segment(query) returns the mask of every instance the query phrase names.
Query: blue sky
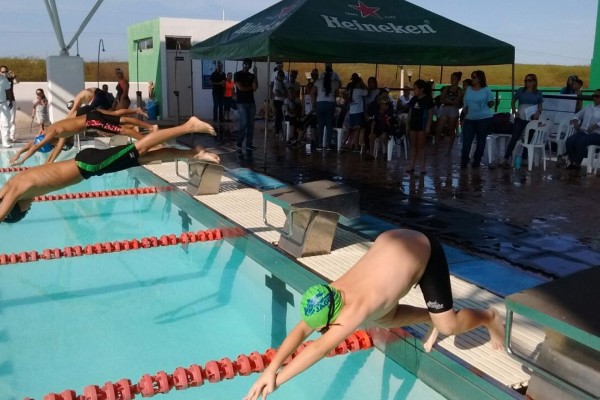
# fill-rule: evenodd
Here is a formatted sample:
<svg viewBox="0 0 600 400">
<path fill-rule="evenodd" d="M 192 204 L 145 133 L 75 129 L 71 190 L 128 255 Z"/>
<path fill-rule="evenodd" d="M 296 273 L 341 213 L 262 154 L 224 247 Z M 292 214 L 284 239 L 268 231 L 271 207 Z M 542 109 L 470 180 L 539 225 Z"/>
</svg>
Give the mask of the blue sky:
<svg viewBox="0 0 600 400">
<path fill-rule="evenodd" d="M 574 2 L 562 0 L 409 0 L 413 3 L 516 46 L 516 63 L 540 64 L 589 65 L 593 54 L 594 37 L 598 0 L 578 0 Z M 127 60 L 126 37 L 127 27 L 135 23 L 159 17 L 214 19 L 242 20 L 277 2 L 261 0 L 105 0 L 81 35 L 79 41 L 79 54 L 87 61 L 97 60 L 99 40 L 103 40 L 106 51 L 100 55 L 103 60 Z M 3 2 L 3 21 L 0 25 L 1 55 L 11 57 L 28 57 L 45 58 L 59 53 L 59 47 L 43 0 Z M 55 0 L 59 11 L 65 42 L 69 42 L 91 8 L 95 4 L 95 0 Z M 75 45 L 69 54 L 78 54 Z M 358 0 L 347 0 L 350 5 Z M 362 0 L 364 4 L 369 4 L 368 0 Z"/>
</svg>

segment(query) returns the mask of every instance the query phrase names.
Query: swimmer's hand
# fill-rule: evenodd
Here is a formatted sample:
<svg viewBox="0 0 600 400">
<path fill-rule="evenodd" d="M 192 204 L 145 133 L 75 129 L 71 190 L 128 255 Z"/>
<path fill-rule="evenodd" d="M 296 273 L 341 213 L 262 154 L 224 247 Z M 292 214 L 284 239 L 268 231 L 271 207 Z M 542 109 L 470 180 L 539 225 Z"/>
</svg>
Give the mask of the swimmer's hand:
<svg viewBox="0 0 600 400">
<path fill-rule="evenodd" d="M 147 113 L 146 110 L 143 109 L 138 107 L 136 110 L 138 112 L 136 113 L 145 117 L 145 118 L 149 118 Z"/>
<path fill-rule="evenodd" d="M 19 154 L 15 154 L 9 161 L 10 166 L 19 166 L 23 164 L 23 160 L 19 160 Z"/>
<path fill-rule="evenodd" d="M 272 393 L 277 389 L 276 380 L 277 372 L 272 371 L 267 367 L 260 377 L 251 388 L 248 393 L 242 400 L 257 400 L 262 394 L 262 400 L 266 400 L 268 395 Z"/>
</svg>

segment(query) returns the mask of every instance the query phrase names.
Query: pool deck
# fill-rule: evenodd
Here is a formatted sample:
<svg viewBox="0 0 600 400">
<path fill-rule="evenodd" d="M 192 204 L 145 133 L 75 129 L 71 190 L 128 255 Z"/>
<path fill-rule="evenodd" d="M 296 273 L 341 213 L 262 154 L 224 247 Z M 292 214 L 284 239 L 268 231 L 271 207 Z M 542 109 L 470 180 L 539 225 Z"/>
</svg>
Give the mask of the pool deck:
<svg viewBox="0 0 600 400">
<path fill-rule="evenodd" d="M 405 175 L 406 163 L 404 156 L 387 161 L 383 158 L 371 159 L 357 153 L 307 152 L 303 147 L 291 149 L 268 133 L 266 156 L 263 150 L 264 122 L 257 120 L 254 144 L 260 148 L 255 152 L 235 152 L 235 123 L 218 125 L 218 139 L 192 134 L 179 142 L 188 145 L 202 144 L 220 153 L 226 172 L 221 181 L 221 192 L 216 195 L 194 196 L 198 201 L 243 227 L 275 248 L 280 233 L 264 225 L 262 215 L 262 192 L 278 184 L 289 185 L 323 179 L 344 182 L 360 190 L 361 219 L 341 220 L 334 239 L 332 254 L 300 258 L 298 262 L 327 280 L 337 279 L 362 256 L 379 233 L 394 227 L 406 227 L 425 231 L 437 235 L 444 244 L 451 270 L 453 293 L 457 307 L 492 307 L 505 317 L 504 298 L 511 294 L 584 269 L 600 265 L 600 228 L 594 211 L 600 201 L 600 178 L 559 169 L 550 161 L 545 172 L 541 166 L 528 170 L 505 170 L 484 165 L 479 169 L 459 170 L 459 139 L 452 150 L 435 155 L 429 149 L 426 175 Z M 531 372 L 503 352 L 494 351 L 488 343 L 489 337 L 483 328 L 454 337 L 442 338 L 434 349 L 438 353 L 498 386 L 509 388 L 526 387 Z M 544 337 L 542 328 L 517 315 L 513 331 L 514 349 L 523 355 L 535 356 Z M 148 169 L 184 191 L 187 182 L 175 173 L 175 163 L 151 164 Z M 417 287 L 401 302 L 422 307 L 424 301 Z M 286 216 L 274 207 L 269 207 L 270 223 L 282 227 Z M 408 331 L 418 339 L 426 332 L 426 326 L 415 326 Z M 385 347 L 385 334 L 376 336 L 380 349 Z"/>
</svg>

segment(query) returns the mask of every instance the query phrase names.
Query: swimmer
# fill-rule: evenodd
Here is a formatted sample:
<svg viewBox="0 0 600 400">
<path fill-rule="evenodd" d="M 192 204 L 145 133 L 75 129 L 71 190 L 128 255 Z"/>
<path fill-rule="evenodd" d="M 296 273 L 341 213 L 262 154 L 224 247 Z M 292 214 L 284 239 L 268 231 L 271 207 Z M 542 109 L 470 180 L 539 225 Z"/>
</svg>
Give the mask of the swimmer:
<svg viewBox="0 0 600 400">
<path fill-rule="evenodd" d="M 74 146 L 74 142 L 73 137 L 69 138 L 55 138 L 45 144 L 38 149 L 38 152 L 43 153 L 50 153 L 49 157 L 46 159 L 45 163 L 50 163 L 55 161 L 62 151 L 70 151 Z M 45 134 L 43 133 L 35 137 L 34 140 L 27 143 L 19 149 L 15 155 L 10 159 L 9 163 L 12 165 L 22 154 L 30 149 L 34 145 L 39 143 L 45 139 Z"/>
<path fill-rule="evenodd" d="M 95 129 L 99 131 L 114 135 L 119 134 L 127 136 L 139 140 L 145 136 L 136 130 L 131 125 L 139 120 L 125 116 L 142 112 L 141 109 L 112 111 L 98 110 L 90 106 L 85 106 L 78 109 L 75 117 L 64 119 L 48 126 L 44 132 L 44 139 L 36 143 L 31 143 L 24 155 L 20 158 L 23 153 L 19 153 L 18 158 L 12 157 L 11 162 L 12 166 L 22 165 L 24 161 L 31 157 L 38 149 L 46 144 L 51 142 L 56 138 L 68 138 L 77 134 L 86 129 Z M 158 125 L 149 125 L 152 133 L 158 131 Z"/>
<path fill-rule="evenodd" d="M 208 152 L 201 146 L 187 150 L 172 148 L 152 149 L 157 145 L 178 136 L 189 133 L 202 133 L 217 136 L 212 126 L 192 116 L 185 124 L 176 127 L 160 130 L 146 136 L 132 144 L 103 149 L 89 148 L 83 149 L 72 159 L 42 165 L 30 168 L 15 175 L 0 189 L 0 221 L 11 223 L 17 222 L 24 218 L 30 208 L 34 197 L 39 196 L 73 185 L 91 177 L 119 171 L 160 160 L 164 162 L 179 159 L 191 159 L 215 163 L 221 162 L 217 154 Z"/>
<path fill-rule="evenodd" d="M 493 349 L 503 349 L 504 331 L 500 315 L 493 309 L 466 309 L 454 310 L 448 267 L 443 248 L 437 239 L 416 231 L 399 229 L 382 233 L 363 257 L 341 277 L 330 284 L 313 286 L 304 293 L 301 303 L 302 320 L 293 328 L 281 345 L 271 363 L 251 388 L 244 400 L 264 399 L 281 385 L 319 361 L 365 322 L 388 328 L 400 327 L 425 322 L 433 325 L 424 343 L 425 351 L 430 351 L 439 332 L 448 335 L 455 335 L 483 326 L 488 329 Z M 417 283 L 421 287 L 427 308 L 420 308 L 398 303 Z M 323 335 L 307 346 L 282 369 L 283 363 L 304 341 L 315 330 Z"/>
</svg>

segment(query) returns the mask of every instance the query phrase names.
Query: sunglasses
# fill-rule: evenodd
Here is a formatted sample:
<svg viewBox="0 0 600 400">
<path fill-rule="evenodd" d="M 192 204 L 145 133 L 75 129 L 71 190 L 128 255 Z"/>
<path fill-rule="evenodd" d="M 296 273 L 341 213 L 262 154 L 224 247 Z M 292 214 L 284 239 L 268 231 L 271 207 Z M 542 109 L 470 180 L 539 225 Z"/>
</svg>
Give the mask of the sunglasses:
<svg viewBox="0 0 600 400">
<path fill-rule="evenodd" d="M 333 319 L 334 309 L 334 294 L 333 290 L 328 286 L 330 285 L 325 285 L 325 286 L 328 291 L 329 303 L 329 307 L 326 325 L 321 329 L 317 331 L 317 332 L 321 334 L 325 334 L 330 328 L 332 317 Z"/>
</svg>

